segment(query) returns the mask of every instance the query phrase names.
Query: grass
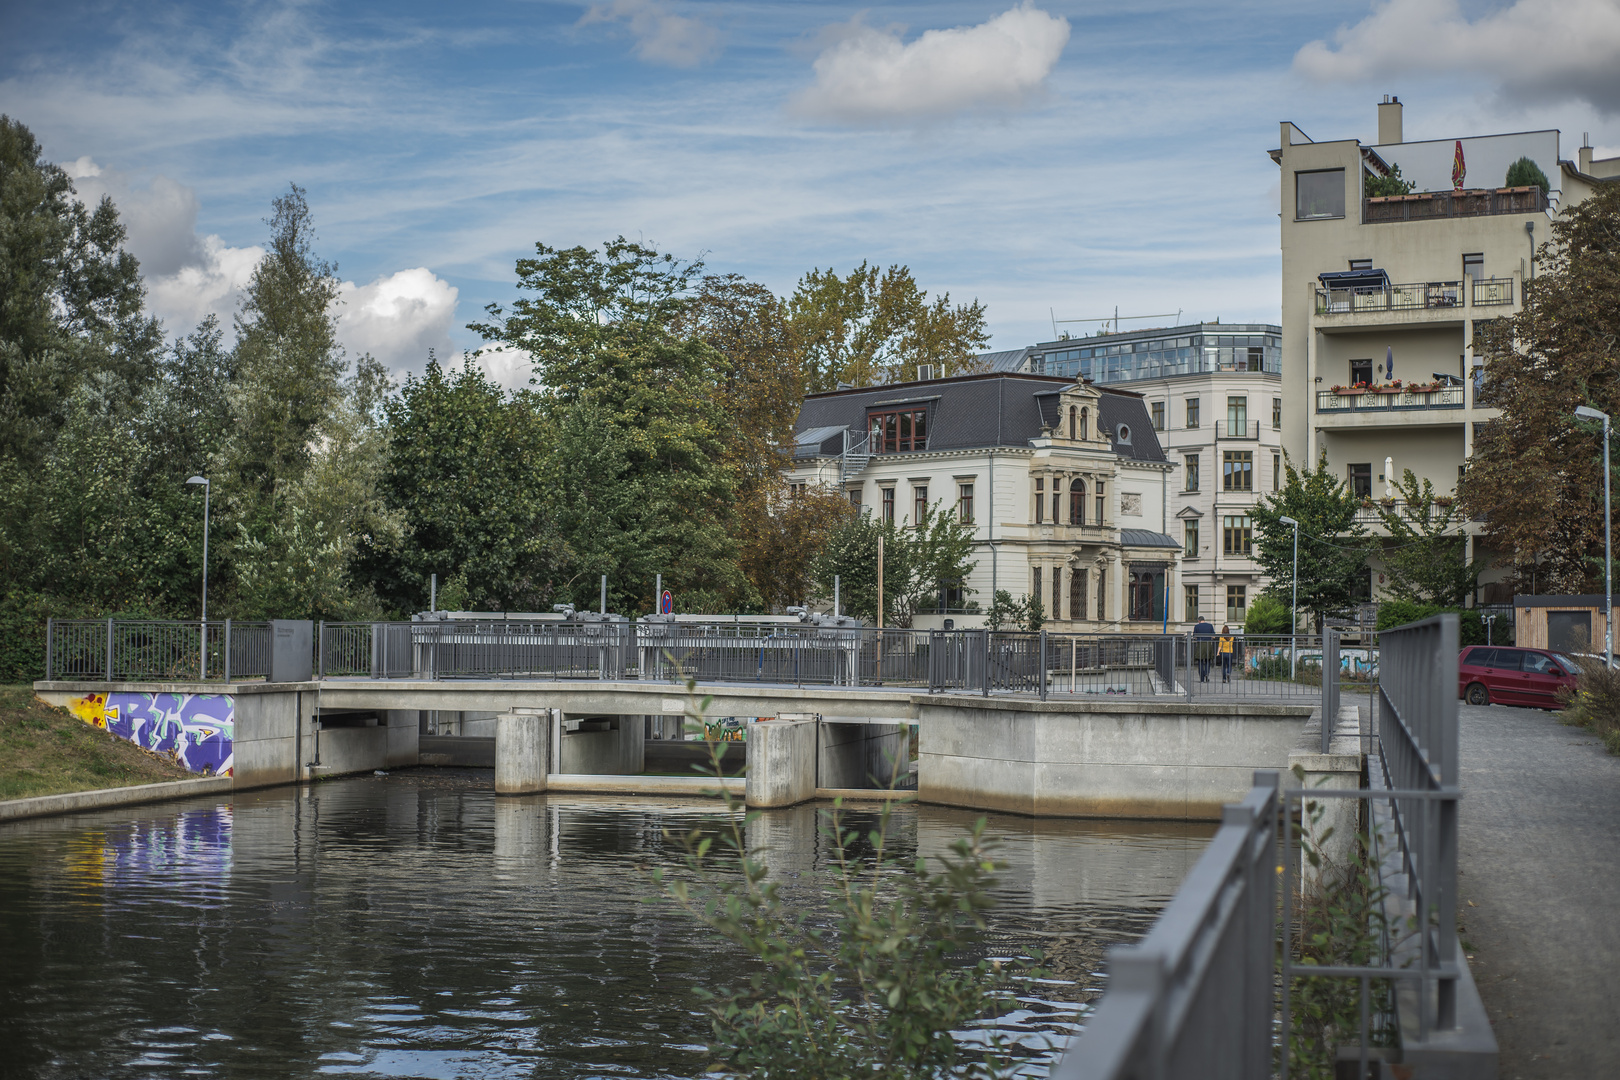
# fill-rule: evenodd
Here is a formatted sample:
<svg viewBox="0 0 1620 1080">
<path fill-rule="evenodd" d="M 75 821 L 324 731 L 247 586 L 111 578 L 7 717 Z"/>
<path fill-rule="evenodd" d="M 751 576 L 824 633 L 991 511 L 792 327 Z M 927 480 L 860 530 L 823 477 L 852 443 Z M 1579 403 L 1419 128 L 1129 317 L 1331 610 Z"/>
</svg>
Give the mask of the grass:
<svg viewBox="0 0 1620 1080">
<path fill-rule="evenodd" d="M 34 698 L 31 686 L 0 686 L 0 800 L 172 781 L 194 777 L 190 772 L 113 735 L 84 723 L 63 709 L 47 706 Z"/>
</svg>

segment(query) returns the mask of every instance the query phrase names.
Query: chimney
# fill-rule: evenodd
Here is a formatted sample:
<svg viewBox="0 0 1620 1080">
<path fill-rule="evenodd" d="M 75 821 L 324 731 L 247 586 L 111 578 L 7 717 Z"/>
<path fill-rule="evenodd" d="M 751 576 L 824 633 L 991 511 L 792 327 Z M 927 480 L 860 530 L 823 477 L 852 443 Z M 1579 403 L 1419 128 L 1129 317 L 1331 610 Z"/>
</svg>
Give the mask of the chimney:
<svg viewBox="0 0 1620 1080">
<path fill-rule="evenodd" d="M 1593 160 L 1593 149 L 1591 145 L 1589 133 L 1583 132 L 1581 147 L 1578 154 L 1578 170 L 1585 174 L 1590 174 Z"/>
<path fill-rule="evenodd" d="M 1401 144 L 1403 139 L 1402 105 L 1397 97 L 1385 95 L 1384 100 L 1378 106 L 1378 145 Z"/>
</svg>

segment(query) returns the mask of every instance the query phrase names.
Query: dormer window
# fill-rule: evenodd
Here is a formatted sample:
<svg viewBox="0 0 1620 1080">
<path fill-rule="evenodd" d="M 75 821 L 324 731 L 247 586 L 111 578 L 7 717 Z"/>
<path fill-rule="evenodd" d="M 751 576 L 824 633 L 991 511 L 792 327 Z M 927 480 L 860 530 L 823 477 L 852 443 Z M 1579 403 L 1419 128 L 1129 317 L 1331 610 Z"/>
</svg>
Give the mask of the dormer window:
<svg viewBox="0 0 1620 1080">
<path fill-rule="evenodd" d="M 1076 478 L 1070 483 L 1070 503 L 1069 510 L 1070 524 L 1077 526 L 1084 525 L 1086 485 L 1082 479 Z"/>
<path fill-rule="evenodd" d="M 888 453 L 926 450 L 926 436 L 927 414 L 925 409 L 909 409 L 874 413 L 869 415 L 870 453 Z"/>
</svg>

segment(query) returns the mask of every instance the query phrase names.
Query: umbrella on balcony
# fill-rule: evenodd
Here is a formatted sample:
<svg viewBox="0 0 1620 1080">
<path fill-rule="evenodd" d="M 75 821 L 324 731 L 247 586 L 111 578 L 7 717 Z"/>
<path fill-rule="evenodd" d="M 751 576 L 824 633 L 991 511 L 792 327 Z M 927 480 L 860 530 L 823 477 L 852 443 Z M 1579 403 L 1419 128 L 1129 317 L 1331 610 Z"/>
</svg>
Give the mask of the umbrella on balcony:
<svg viewBox="0 0 1620 1080">
<path fill-rule="evenodd" d="M 1466 175 L 1466 167 L 1463 149 L 1459 139 L 1455 142 L 1454 161 L 1452 175 L 1454 189 L 1462 189 Z"/>
<path fill-rule="evenodd" d="M 1385 370 L 1385 377 L 1393 380 L 1393 352 L 1392 347 L 1387 347 Z"/>
</svg>

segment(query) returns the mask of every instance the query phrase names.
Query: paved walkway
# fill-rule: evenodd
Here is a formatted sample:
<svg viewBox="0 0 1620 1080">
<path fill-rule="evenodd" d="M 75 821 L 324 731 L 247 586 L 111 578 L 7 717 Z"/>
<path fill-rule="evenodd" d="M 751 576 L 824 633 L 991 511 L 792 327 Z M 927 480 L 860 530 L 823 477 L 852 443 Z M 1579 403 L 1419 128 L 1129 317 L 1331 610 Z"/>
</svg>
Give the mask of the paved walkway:
<svg viewBox="0 0 1620 1080">
<path fill-rule="evenodd" d="M 1463 940 L 1471 945 L 1471 967 L 1501 1048 L 1500 1080 L 1524 1080 L 1620 1077 L 1620 757 L 1608 755 L 1599 741 L 1581 729 L 1565 727 L 1550 713 L 1502 706 L 1461 706 L 1460 738 L 1463 792 L 1459 829 Z"/>
</svg>

